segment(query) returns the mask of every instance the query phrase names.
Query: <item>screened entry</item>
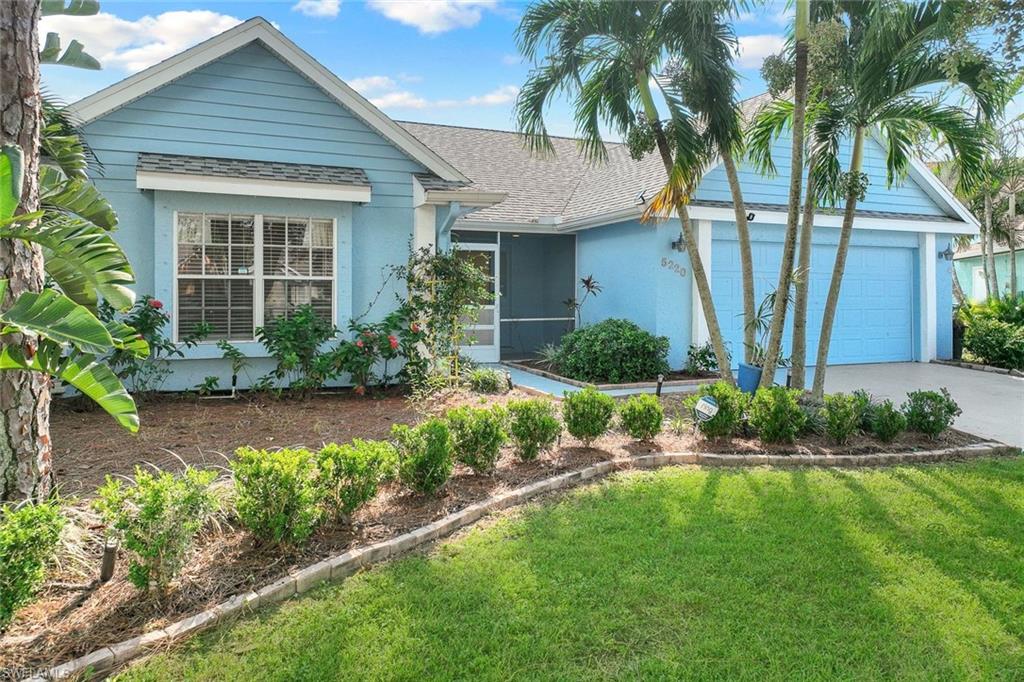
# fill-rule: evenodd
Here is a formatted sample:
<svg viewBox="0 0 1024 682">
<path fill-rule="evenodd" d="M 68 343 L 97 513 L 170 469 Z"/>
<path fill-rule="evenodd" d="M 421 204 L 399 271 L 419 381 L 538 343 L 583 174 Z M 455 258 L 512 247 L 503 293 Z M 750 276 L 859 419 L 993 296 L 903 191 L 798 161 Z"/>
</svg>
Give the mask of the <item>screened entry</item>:
<svg viewBox="0 0 1024 682">
<path fill-rule="evenodd" d="M 474 330 L 478 342 L 465 350 L 470 356 L 482 362 L 530 358 L 545 344 L 558 342 L 563 335 L 574 328 L 575 321 L 570 302 L 575 294 L 575 236 L 567 235 L 454 231 L 453 244 L 475 262 L 485 264 L 488 274 L 497 280 L 499 294 L 492 310 L 483 311 L 478 323 L 492 322 L 491 328 L 482 328 L 479 323 Z M 485 341 L 492 341 L 493 345 L 487 346 Z"/>
</svg>

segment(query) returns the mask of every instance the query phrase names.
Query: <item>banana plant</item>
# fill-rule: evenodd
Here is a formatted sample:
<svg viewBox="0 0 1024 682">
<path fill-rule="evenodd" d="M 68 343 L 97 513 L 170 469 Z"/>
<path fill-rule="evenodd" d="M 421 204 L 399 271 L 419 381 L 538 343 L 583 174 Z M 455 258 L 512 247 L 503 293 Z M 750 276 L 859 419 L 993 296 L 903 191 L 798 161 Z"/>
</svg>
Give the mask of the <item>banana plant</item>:
<svg viewBox="0 0 1024 682">
<path fill-rule="evenodd" d="M 51 32 L 46 35 L 43 47 L 39 52 L 40 64 L 54 64 L 92 70 L 97 70 L 101 68 L 99 61 L 84 50 L 84 46 L 78 40 L 72 40 L 62 52 L 61 38 L 57 33 Z M 41 0 L 41 16 L 65 15 L 70 16 L 88 16 L 97 14 L 99 10 L 99 0 Z"/>
<path fill-rule="evenodd" d="M 118 321 L 102 323 L 93 312 L 100 297 L 119 307 L 132 304 L 133 296 L 127 285 L 135 280 L 126 258 L 104 226 L 116 226 L 116 216 L 103 208 L 95 193 L 82 187 L 83 178 L 70 178 L 54 168 L 40 173 L 44 210 L 14 216 L 22 189 L 21 149 L 7 145 L 0 150 L 0 239 L 17 239 L 42 246 L 47 273 L 60 288 L 23 292 L 0 311 L 0 370 L 24 370 L 44 372 L 79 390 L 113 416 L 122 426 L 135 433 L 140 425 L 134 400 L 102 358 L 119 349 L 144 358 L 149 354 L 148 346 L 133 329 Z M 9 281 L 0 278 L 0 306 L 8 300 Z"/>
</svg>

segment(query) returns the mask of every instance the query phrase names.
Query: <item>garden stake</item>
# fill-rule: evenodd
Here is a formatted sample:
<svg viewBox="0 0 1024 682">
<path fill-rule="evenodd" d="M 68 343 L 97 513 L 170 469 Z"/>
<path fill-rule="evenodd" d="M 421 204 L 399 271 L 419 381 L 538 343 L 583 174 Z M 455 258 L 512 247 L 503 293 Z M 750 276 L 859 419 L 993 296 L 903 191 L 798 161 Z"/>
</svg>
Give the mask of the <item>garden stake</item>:
<svg viewBox="0 0 1024 682">
<path fill-rule="evenodd" d="M 104 546 L 102 558 L 100 577 L 100 582 L 103 583 L 109 582 L 113 576 L 115 568 L 117 544 L 107 542 Z"/>
<path fill-rule="evenodd" d="M 662 387 L 664 379 L 664 374 L 659 374 L 657 378 L 656 397 L 660 397 L 662 393 Z"/>
</svg>

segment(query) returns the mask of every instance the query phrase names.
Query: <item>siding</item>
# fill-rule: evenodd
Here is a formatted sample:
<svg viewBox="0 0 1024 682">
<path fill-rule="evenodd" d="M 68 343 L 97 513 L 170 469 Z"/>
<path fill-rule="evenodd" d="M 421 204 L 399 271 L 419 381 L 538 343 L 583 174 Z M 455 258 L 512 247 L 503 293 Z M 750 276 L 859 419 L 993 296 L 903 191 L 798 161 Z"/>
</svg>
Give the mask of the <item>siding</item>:
<svg viewBox="0 0 1024 682">
<path fill-rule="evenodd" d="M 939 216 L 945 214 L 929 195 L 911 179 L 907 178 L 899 185 L 887 187 L 884 149 L 874 139 L 868 138 L 865 142 L 863 170 L 870 178 L 870 184 L 864 200 L 857 203 L 860 209 L 931 215 Z M 789 135 L 782 135 L 773 146 L 773 158 L 777 167 L 777 174 L 769 177 L 759 174 L 748 161 L 741 163 L 738 172 L 745 201 L 784 204 L 788 203 L 791 152 Z M 696 199 L 703 200 L 732 201 L 724 168 L 720 165 L 706 175 L 697 190 Z M 846 141 L 841 148 L 840 160 L 843 168 L 848 168 L 851 144 Z"/>
<path fill-rule="evenodd" d="M 982 259 L 980 255 L 967 258 L 958 259 L 953 262 L 956 269 L 960 284 L 967 298 L 971 300 L 974 294 L 973 287 L 973 269 L 982 267 Z M 1008 252 L 996 254 L 994 258 L 995 262 L 997 280 L 1001 293 L 1005 295 L 1009 290 L 1010 279 L 1009 256 Z M 1018 250 L 1016 254 L 1016 263 L 1018 278 L 1017 287 L 1019 293 L 1024 293 L 1024 250 Z M 984 296 L 984 289 L 977 295 Z"/>
<path fill-rule="evenodd" d="M 139 151 L 356 167 L 364 169 L 372 186 L 372 204 L 344 206 L 336 202 L 280 201 L 293 214 L 337 216 L 350 211 L 344 224 L 352 235 L 343 235 L 348 253 L 339 253 L 338 273 L 350 281 L 338 281 L 337 324 L 344 329 L 350 316 L 365 313 L 384 283 L 387 266 L 404 261 L 412 234 L 412 173 L 426 170 L 260 44 L 254 42 L 84 126 L 85 136 L 103 165 L 103 174 L 95 183 L 119 212 L 120 224 L 117 236 L 136 270 L 138 294 L 155 293 L 171 306 L 172 271 L 167 258 L 172 251 L 170 221 L 174 210 L 188 210 L 191 204 L 211 211 L 250 206 L 255 213 L 265 201 L 226 196 L 166 193 L 155 200 L 153 191 L 139 191 L 135 185 L 136 162 Z M 395 301 L 393 283 L 379 297 L 370 317 L 381 318 Z M 191 363 L 189 367 L 178 367 L 183 378 L 167 388 L 194 385 Z M 202 375 L 221 372 L 219 361 L 206 360 Z M 190 357 L 210 357 L 210 350 L 191 351 Z"/>
</svg>

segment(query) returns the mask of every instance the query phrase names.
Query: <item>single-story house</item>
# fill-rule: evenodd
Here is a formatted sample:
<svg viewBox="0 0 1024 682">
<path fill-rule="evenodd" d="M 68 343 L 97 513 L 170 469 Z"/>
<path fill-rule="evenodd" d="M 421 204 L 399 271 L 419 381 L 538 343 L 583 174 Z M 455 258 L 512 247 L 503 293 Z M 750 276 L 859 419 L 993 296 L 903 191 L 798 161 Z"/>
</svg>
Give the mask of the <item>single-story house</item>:
<svg viewBox="0 0 1024 682">
<path fill-rule="evenodd" d="M 455 245 L 490 270 L 501 294 L 479 319 L 470 353 L 483 362 L 522 357 L 557 339 L 575 323 L 565 299 L 580 297 L 579 278 L 592 274 L 603 290 L 582 305 L 582 323 L 621 316 L 671 340 L 671 364 L 682 365 L 689 345 L 706 341 L 707 331 L 675 219 L 643 225 L 638 217 L 666 179 L 656 155 L 634 162 L 624 144 L 609 144 L 607 163 L 591 164 L 580 156 L 574 139 L 554 138 L 557 153 L 548 159 L 530 155 L 514 132 L 393 121 L 263 19 L 257 17 L 77 102 L 73 107 L 104 170 L 96 182 L 120 214 L 118 238 L 136 268 L 138 292 L 162 299 L 172 319 L 171 332 L 179 340 L 201 319 L 255 360 L 254 375 L 270 367 L 253 333 L 265 321 L 309 302 L 341 328 L 372 306 L 370 319 L 383 317 L 394 300 L 392 284 L 379 296 L 387 266 L 405 261 L 410 247 Z M 922 361 L 951 356 L 951 264 L 942 257 L 954 234 L 977 233 L 976 221 L 922 163 L 915 161 L 901 186 L 886 187 L 884 149 L 874 141 L 867 145 L 865 167 L 872 184 L 858 209 L 830 358 L 835 363 Z M 741 287 L 734 214 L 723 168 L 710 168 L 690 205 L 704 262 L 709 264 L 716 309 L 735 358 L 742 356 Z M 751 227 L 759 296 L 767 292 L 777 278 L 788 188 L 789 140 L 778 141 L 778 177 L 763 177 L 744 164 L 740 171 Z M 825 209 L 816 218 L 811 286 L 809 342 L 814 349 L 838 236 L 840 212 Z M 212 374 L 228 379 L 228 365 L 211 341 L 186 350 L 166 388 L 188 388 Z M 765 100 L 745 101 L 748 111 Z"/>
<path fill-rule="evenodd" d="M 966 299 L 973 302 L 982 302 L 988 297 L 988 289 L 985 282 L 984 269 L 980 242 L 975 242 L 966 248 L 958 250 L 954 257 L 954 265 L 959 283 Z M 1002 296 L 1010 293 L 1010 250 L 1007 244 L 996 244 L 993 256 L 997 281 Z M 1018 279 L 1017 284 L 1018 294 L 1024 294 L 1024 249 L 1017 248 L 1015 255 L 1016 267 Z"/>
</svg>

